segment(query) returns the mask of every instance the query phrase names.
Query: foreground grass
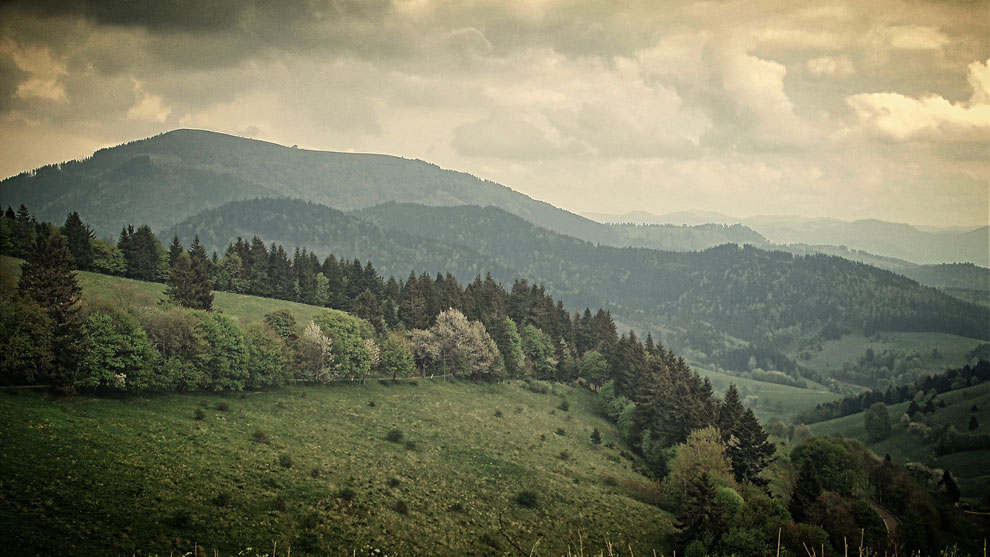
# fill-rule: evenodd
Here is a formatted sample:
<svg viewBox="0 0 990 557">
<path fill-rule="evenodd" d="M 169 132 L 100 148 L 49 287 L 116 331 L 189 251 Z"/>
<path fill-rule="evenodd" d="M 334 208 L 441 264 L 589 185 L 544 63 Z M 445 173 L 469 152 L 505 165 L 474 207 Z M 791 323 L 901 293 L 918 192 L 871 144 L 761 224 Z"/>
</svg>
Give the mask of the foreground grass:
<svg viewBox="0 0 990 557">
<path fill-rule="evenodd" d="M 506 536 L 527 550 L 540 540 L 539 554 L 563 554 L 579 545 L 579 533 L 586 547 L 604 547 L 607 540 L 640 553 L 666 549 L 672 532 L 669 515 L 641 501 L 649 485 L 622 453 L 615 429 L 595 413 L 593 395 L 579 389 L 557 386 L 556 393 L 538 395 L 515 383 L 489 386 L 421 380 L 417 384 L 305 387 L 227 397 L 198 394 L 122 399 L 76 398 L 56 400 L 34 390 L 0 392 L 0 468 L 2 472 L 1 536 L 4 547 L 18 547 L 23 554 L 179 553 L 197 544 L 229 554 L 244 548 L 292 547 L 293 553 L 349 554 L 376 547 L 393 554 L 484 554 L 515 551 Z M 590 443 L 591 428 L 598 428 L 616 449 Z M 514 501 L 521 490 L 536 493 L 536 504 L 529 508 Z M 401 443 L 385 440 L 394 429 L 402 432 Z M 558 409 L 563 398 L 569 401 L 569 412 Z"/>
<path fill-rule="evenodd" d="M 948 469 L 957 477 L 962 493 L 962 499 L 973 504 L 981 504 L 990 498 L 990 450 L 966 451 L 940 456 L 935 455 L 934 442 L 927 442 L 915 434 L 909 433 L 906 427 L 897 423 L 900 416 L 907 410 L 909 402 L 888 406 L 893 430 L 888 438 L 875 443 L 870 442 L 865 429 L 863 412 L 810 425 L 810 429 L 816 435 L 833 435 L 838 434 L 860 440 L 878 455 L 890 455 L 893 461 L 903 465 L 907 462 L 920 462 L 934 468 Z M 949 424 L 961 432 L 967 432 L 970 416 L 976 415 L 980 425 L 976 432 L 990 433 L 990 383 L 983 384 L 941 394 L 939 398 L 946 402 L 946 407 L 937 409 L 933 416 L 934 422 L 940 425 Z M 978 412 L 970 412 L 974 404 L 978 407 Z"/>
</svg>

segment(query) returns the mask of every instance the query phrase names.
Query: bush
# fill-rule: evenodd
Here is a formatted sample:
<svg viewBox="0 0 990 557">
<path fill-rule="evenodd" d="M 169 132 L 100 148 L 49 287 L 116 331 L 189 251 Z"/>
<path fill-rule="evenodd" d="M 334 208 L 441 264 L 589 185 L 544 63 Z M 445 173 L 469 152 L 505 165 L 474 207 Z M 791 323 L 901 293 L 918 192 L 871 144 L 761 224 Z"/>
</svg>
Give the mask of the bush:
<svg viewBox="0 0 990 557">
<path fill-rule="evenodd" d="M 338 492 L 337 497 L 344 501 L 350 502 L 354 500 L 356 496 L 356 492 L 350 487 L 346 487 Z"/>
<path fill-rule="evenodd" d="M 559 409 L 563 411 L 569 411 L 569 402 L 565 399 L 566 400 L 562 400 L 558 406 Z"/>
<path fill-rule="evenodd" d="M 565 461 L 570 460 L 571 456 L 569 452 L 565 450 L 563 450 L 559 453 L 558 458 Z"/>
<path fill-rule="evenodd" d="M 565 430 L 562 428 L 558 428 L 555 433 L 560 436 L 565 436 L 566 434 Z"/>
<path fill-rule="evenodd" d="M 519 492 L 515 498 L 515 502 L 519 505 L 529 508 L 535 508 L 538 504 L 539 497 L 537 493 L 533 491 L 524 490 Z"/>
<path fill-rule="evenodd" d="M 318 467 L 314 467 L 313 469 L 312 467 L 310 474 L 312 478 L 318 478 L 320 477 L 322 472 L 320 468 Z"/>
<path fill-rule="evenodd" d="M 464 511 L 464 507 L 462 503 L 458 501 L 450 505 L 447 510 L 450 512 L 460 513 Z"/>
<path fill-rule="evenodd" d="M 497 409 L 494 413 L 494 416 L 498 418 L 504 417 L 502 411 Z"/>
<path fill-rule="evenodd" d="M 401 483 L 399 479 L 395 477 L 391 477 L 388 482 L 388 486 L 391 488 L 397 488 L 399 487 Z"/>
<path fill-rule="evenodd" d="M 408 506 L 404 500 L 397 500 L 393 507 L 396 512 L 400 514 L 407 515 L 409 511 Z"/>
<path fill-rule="evenodd" d="M 282 453 L 279 458 L 279 463 L 282 467 L 287 469 L 292 467 L 294 463 L 293 459 L 288 453 Z"/>
<path fill-rule="evenodd" d="M 388 442 L 400 443 L 403 441 L 404 435 L 402 431 L 398 429 L 391 429 L 387 434 L 385 438 Z"/>
<path fill-rule="evenodd" d="M 266 444 L 270 444 L 270 439 L 266 433 L 259 429 L 256 429 L 252 436 L 252 440 L 258 443 Z"/>
<path fill-rule="evenodd" d="M 197 408 L 195 412 L 194 419 L 199 420 L 203 420 L 206 418 L 206 414 L 202 408 Z"/>
<path fill-rule="evenodd" d="M 219 411 L 225 412 L 229 410 L 229 405 L 225 402 L 219 402 L 215 404 L 215 409 Z"/>
<path fill-rule="evenodd" d="M 229 493 L 225 492 L 220 492 L 213 500 L 214 504 L 219 507 L 228 507 L 232 502 L 232 497 Z"/>
<path fill-rule="evenodd" d="M 285 497 L 280 495 L 275 500 L 273 505 L 276 511 L 284 512 L 288 510 L 288 502 Z"/>
<path fill-rule="evenodd" d="M 602 439 L 599 431 L 596 427 L 592 432 L 591 437 L 591 442 L 596 445 L 600 445 L 602 443 Z"/>
<path fill-rule="evenodd" d="M 369 401 L 367 404 L 368 407 L 376 407 L 376 403 L 373 401 Z"/>
<path fill-rule="evenodd" d="M 415 442 L 411 440 L 407 440 L 404 445 L 407 450 L 415 450 L 416 448 L 416 444 Z"/>
</svg>

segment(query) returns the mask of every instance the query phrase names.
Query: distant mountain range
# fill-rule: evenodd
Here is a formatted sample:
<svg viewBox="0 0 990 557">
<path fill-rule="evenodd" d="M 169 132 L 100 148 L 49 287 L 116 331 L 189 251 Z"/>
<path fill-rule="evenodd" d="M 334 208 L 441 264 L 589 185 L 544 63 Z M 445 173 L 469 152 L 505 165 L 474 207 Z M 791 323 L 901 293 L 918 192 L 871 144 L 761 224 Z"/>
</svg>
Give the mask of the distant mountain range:
<svg viewBox="0 0 990 557">
<path fill-rule="evenodd" d="M 882 330 L 936 331 L 990 339 L 990 312 L 900 276 L 844 258 L 810 254 L 833 248 L 792 245 L 786 254 L 763 232 L 744 224 L 606 225 L 557 208 L 497 184 L 423 162 L 388 156 L 306 151 L 209 132 L 180 130 L 95 153 L 90 159 L 47 166 L 0 182 L 0 204 L 16 206 L 23 203 L 40 219 L 60 222 L 74 209 L 103 236 L 114 237 L 125 224 L 149 224 L 166 241 L 175 232 L 186 242 L 194 235 L 220 254 L 232 239 L 257 235 L 269 242 L 373 262 L 380 271 L 403 278 L 411 271 L 452 272 L 463 282 L 488 273 L 506 283 L 518 277 L 541 283 L 573 309 L 604 307 L 613 311 L 621 325 L 664 332 L 670 342 L 700 354 L 715 355 L 741 343 L 779 350 L 790 349 L 824 335 Z M 929 275 L 927 281 L 960 282 L 964 290 L 978 283 L 986 269 L 954 266 L 924 269 L 915 264 L 840 248 L 847 255 Z"/>
<path fill-rule="evenodd" d="M 894 223 L 871 219 L 848 222 L 834 219 L 787 216 L 762 216 L 739 218 L 713 212 L 680 212 L 658 215 L 642 211 L 636 211 L 623 214 L 585 213 L 587 217 L 603 223 L 625 223 L 649 225 L 695 226 L 708 223 L 745 226 L 760 234 L 766 242 L 778 245 L 798 244 L 859 250 L 882 256 L 897 258 L 915 264 L 972 263 L 984 267 L 990 266 L 990 225 L 971 229 L 959 228 L 923 229 L 906 224 Z"/>
</svg>

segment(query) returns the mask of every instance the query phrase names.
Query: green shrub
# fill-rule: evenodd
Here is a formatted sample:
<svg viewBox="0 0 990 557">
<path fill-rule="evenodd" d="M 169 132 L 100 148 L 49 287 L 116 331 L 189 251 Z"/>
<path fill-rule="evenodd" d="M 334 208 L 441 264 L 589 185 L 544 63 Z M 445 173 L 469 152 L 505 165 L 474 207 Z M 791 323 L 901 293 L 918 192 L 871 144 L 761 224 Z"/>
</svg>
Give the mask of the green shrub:
<svg viewBox="0 0 990 557">
<path fill-rule="evenodd" d="M 293 458 L 288 453 L 284 453 L 279 456 L 279 463 L 282 467 L 287 469 L 292 467 L 294 463 Z"/>
<path fill-rule="evenodd" d="M 344 501 L 350 502 L 354 500 L 356 496 L 356 492 L 350 487 L 346 487 L 338 492 L 337 497 L 338 498 Z"/>
<path fill-rule="evenodd" d="M 322 473 L 321 469 L 318 467 L 313 467 L 310 472 L 310 476 L 315 479 L 320 477 Z"/>
<path fill-rule="evenodd" d="M 403 442 L 404 435 L 402 431 L 398 429 L 391 429 L 386 435 L 385 439 L 390 442 L 399 443 Z"/>
<path fill-rule="evenodd" d="M 518 505 L 530 508 L 535 508 L 538 504 L 539 497 L 537 493 L 533 491 L 524 490 L 519 492 L 515 497 L 515 501 Z"/>
<path fill-rule="evenodd" d="M 565 450 L 561 450 L 558 456 L 559 459 L 566 461 L 570 460 L 571 456 L 569 452 Z"/>
<path fill-rule="evenodd" d="M 225 492 L 220 492 L 213 500 L 214 504 L 219 507 L 227 507 L 231 505 L 232 501 L 232 497 L 229 493 Z"/>
<path fill-rule="evenodd" d="M 400 514 L 407 515 L 409 511 L 408 506 L 404 500 L 399 500 L 395 502 L 393 509 Z"/>
<path fill-rule="evenodd" d="M 557 435 L 561 436 L 565 436 L 566 434 L 565 430 L 562 428 L 558 428 L 555 433 Z"/>
<path fill-rule="evenodd" d="M 569 411 L 569 402 L 565 399 L 563 400 L 562 400 L 558 406 L 559 409 L 563 411 Z"/>
<path fill-rule="evenodd" d="M 195 412 L 194 419 L 199 420 L 203 420 L 206 418 L 206 414 L 202 408 L 197 408 Z"/>
<path fill-rule="evenodd" d="M 404 445 L 407 450 L 415 450 L 417 445 L 416 445 L 415 441 L 409 440 L 407 440 Z"/>
<path fill-rule="evenodd" d="M 504 416 L 503 415 L 502 411 L 497 409 L 494 413 L 494 417 L 500 418 Z"/>
<path fill-rule="evenodd" d="M 264 444 L 270 444 L 270 439 L 266 433 L 259 429 L 256 429 L 252 436 L 253 441 Z"/>
<path fill-rule="evenodd" d="M 228 403 L 224 402 L 219 402 L 215 404 L 215 409 L 219 411 L 225 412 L 229 410 L 229 406 Z"/>
<path fill-rule="evenodd" d="M 388 482 L 388 486 L 391 488 L 397 488 L 399 487 L 401 482 L 398 478 L 394 477 L 391 477 Z"/>
</svg>

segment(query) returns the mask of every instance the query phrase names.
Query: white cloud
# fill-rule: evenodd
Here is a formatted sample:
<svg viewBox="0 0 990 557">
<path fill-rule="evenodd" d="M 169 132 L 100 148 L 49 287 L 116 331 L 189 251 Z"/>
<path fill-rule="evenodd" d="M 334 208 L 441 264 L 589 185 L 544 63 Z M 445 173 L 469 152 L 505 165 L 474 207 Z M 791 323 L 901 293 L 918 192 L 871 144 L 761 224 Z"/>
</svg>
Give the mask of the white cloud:
<svg viewBox="0 0 990 557">
<path fill-rule="evenodd" d="M 853 64 L 847 56 L 821 56 L 807 60 L 806 67 L 808 72 L 815 77 L 835 77 L 844 78 L 855 74 L 855 68 Z"/>
<path fill-rule="evenodd" d="M 171 108 L 166 105 L 162 97 L 147 92 L 141 82 L 132 78 L 134 85 L 134 92 L 138 99 L 136 104 L 129 109 L 126 114 L 126 118 L 133 120 L 138 120 L 152 122 L 164 123 L 171 112 Z"/>
<path fill-rule="evenodd" d="M 939 95 L 930 95 L 920 98 L 916 98 L 893 92 L 856 94 L 847 98 L 847 102 L 853 109 L 861 125 L 872 133 L 898 141 L 922 139 L 948 141 L 990 141 L 990 106 L 987 86 L 990 81 L 987 63 L 976 62 L 969 66 L 969 82 L 973 88 L 973 94 L 969 103 L 953 103 Z"/>
<path fill-rule="evenodd" d="M 66 64 L 61 60 L 57 59 L 51 49 L 42 47 L 30 46 L 25 47 L 8 38 L 0 40 L 0 52 L 10 55 L 18 68 L 28 74 L 28 78 L 19 84 L 16 91 L 16 95 L 24 100 L 39 99 L 47 101 L 64 102 L 68 100 L 66 91 L 61 79 L 67 72 Z"/>
</svg>

